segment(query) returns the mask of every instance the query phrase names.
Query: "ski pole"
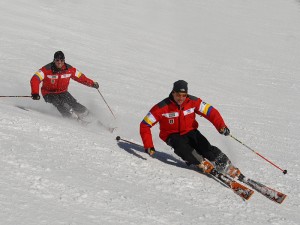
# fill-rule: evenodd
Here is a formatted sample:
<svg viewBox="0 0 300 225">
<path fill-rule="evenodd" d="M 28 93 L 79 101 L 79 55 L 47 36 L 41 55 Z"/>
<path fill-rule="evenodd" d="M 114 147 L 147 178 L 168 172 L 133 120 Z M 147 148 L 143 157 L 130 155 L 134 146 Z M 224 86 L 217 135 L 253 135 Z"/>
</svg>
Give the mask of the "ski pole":
<svg viewBox="0 0 300 225">
<path fill-rule="evenodd" d="M 0 96 L 1 98 L 6 97 L 30 97 L 31 98 L 33 96 Z"/>
<path fill-rule="evenodd" d="M 282 169 L 278 166 L 263 156 L 259 153 L 252 149 L 250 147 L 243 143 L 239 140 L 230 134 L 231 139 L 232 138 L 247 148 L 262 158 L 268 162 L 272 165 L 274 166 L 283 172 L 283 174 L 287 174 L 287 170 L 284 170 Z"/>
<path fill-rule="evenodd" d="M 119 136 L 117 136 L 116 139 L 118 141 L 122 140 L 122 141 L 135 145 L 139 147 L 144 147 L 142 145 L 132 142 L 122 138 Z"/>
<path fill-rule="evenodd" d="M 114 118 L 116 119 L 115 115 L 114 114 L 108 104 L 103 96 L 99 90 L 98 88 L 97 90 L 102 98 L 103 100 L 106 104 Z"/>
</svg>

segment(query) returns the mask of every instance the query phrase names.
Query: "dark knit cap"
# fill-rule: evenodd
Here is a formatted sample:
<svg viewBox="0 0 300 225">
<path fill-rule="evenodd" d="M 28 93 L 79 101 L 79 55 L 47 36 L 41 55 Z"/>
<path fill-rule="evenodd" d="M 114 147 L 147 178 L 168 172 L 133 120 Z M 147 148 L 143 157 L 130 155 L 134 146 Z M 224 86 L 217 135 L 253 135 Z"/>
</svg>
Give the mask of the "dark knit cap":
<svg viewBox="0 0 300 225">
<path fill-rule="evenodd" d="M 175 82 L 173 87 L 173 91 L 177 92 L 181 92 L 186 93 L 188 92 L 188 83 L 185 81 L 183 80 L 179 80 Z"/>
<path fill-rule="evenodd" d="M 65 59 L 64 53 L 61 51 L 57 51 L 56 53 L 55 51 L 54 58 L 55 59 Z"/>
</svg>

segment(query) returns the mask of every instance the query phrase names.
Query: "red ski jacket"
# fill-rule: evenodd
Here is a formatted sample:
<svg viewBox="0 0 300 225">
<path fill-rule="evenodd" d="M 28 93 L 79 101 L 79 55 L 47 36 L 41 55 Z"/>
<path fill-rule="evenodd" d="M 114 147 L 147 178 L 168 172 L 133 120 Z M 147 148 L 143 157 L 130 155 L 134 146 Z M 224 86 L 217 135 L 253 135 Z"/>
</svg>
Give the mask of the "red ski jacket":
<svg viewBox="0 0 300 225">
<path fill-rule="evenodd" d="M 83 73 L 79 72 L 76 68 L 72 67 L 71 65 L 65 64 L 62 70 L 57 70 L 54 63 L 49 63 L 43 67 L 33 75 L 30 82 L 31 84 L 31 94 L 39 94 L 39 83 L 43 82 L 41 89 L 42 95 L 46 95 L 50 93 L 57 93 L 55 94 L 66 92 L 68 89 L 70 78 L 78 82 L 91 87 L 94 83 L 94 81 L 86 77 Z"/>
<path fill-rule="evenodd" d="M 188 95 L 184 102 L 179 106 L 173 99 L 171 93 L 170 96 L 154 106 L 150 111 L 144 118 L 140 125 L 140 133 L 145 149 L 148 148 L 154 147 L 152 138 L 152 134 L 150 128 L 157 123 L 161 124 L 160 125 L 160 133 L 159 135 L 162 140 L 166 142 L 169 135 L 175 133 L 179 133 L 180 135 L 184 135 L 190 131 L 198 128 L 198 123 L 195 118 L 197 114 L 202 116 L 209 120 L 216 128 L 219 131 L 226 126 L 222 117 L 217 109 L 201 100 L 201 99 L 194 96 Z"/>
</svg>

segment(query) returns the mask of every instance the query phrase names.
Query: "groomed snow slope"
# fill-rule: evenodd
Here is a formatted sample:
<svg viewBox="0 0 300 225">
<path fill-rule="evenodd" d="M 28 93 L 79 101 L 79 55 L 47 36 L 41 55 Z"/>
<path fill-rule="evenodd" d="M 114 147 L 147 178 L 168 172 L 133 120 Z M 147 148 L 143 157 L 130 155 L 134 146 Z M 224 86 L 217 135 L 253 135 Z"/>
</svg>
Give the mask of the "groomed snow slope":
<svg viewBox="0 0 300 225">
<path fill-rule="evenodd" d="M 170 0 L 166 1 L 130 0 L 92 0 L 84 2 L 77 0 L 30 0 L 0 1 L 0 72 L 2 79 L 0 86 L 0 95 L 30 95 L 29 81 L 34 72 L 52 60 L 54 51 L 63 50 L 66 56 L 66 61 L 100 83 L 101 92 L 117 116 L 116 122 L 97 91 L 71 81 L 70 91 L 81 103 L 85 105 L 106 125 L 117 125 L 118 129 L 112 134 L 104 128 L 93 125 L 85 127 L 73 121 L 63 120 L 53 107 L 43 101 L 34 101 L 29 98 L 0 98 L 0 225 L 69 224 L 75 225 L 108 224 L 264 224 L 288 225 L 299 224 L 299 191 L 299 165 L 300 81 L 299 76 L 300 40 L 300 1 L 286 0 L 209 0 Z M 230 190 L 214 180 L 187 167 L 158 136 L 158 126 L 152 129 L 157 152 L 154 158 L 148 157 L 141 148 L 123 143 L 118 144 L 114 138 L 118 135 L 140 144 L 139 123 L 151 107 L 170 94 L 173 82 L 179 79 L 188 80 L 190 93 L 200 97 L 218 109 L 223 116 L 233 135 L 289 172 L 287 176 L 229 137 L 221 136 L 209 122 L 199 116 L 200 130 L 213 144 L 221 148 L 246 175 L 287 194 L 287 198 L 282 205 L 277 205 L 257 193 L 248 202 L 244 202 Z M 14 106 L 28 107 L 32 111 L 25 111 Z"/>
</svg>

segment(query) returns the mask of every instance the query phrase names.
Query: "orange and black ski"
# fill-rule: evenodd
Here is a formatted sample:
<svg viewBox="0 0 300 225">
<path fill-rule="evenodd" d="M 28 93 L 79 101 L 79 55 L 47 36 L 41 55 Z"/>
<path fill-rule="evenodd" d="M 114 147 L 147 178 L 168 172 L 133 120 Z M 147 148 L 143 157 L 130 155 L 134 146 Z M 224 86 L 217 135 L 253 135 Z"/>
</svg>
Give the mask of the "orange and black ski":
<svg viewBox="0 0 300 225">
<path fill-rule="evenodd" d="M 251 189 L 238 182 L 234 180 L 230 177 L 221 173 L 220 173 L 214 169 L 209 173 L 213 176 L 219 180 L 223 183 L 229 188 L 233 190 L 233 192 L 240 196 L 241 198 L 245 200 L 249 200 L 250 198 L 254 193 L 255 192 Z"/>
<path fill-rule="evenodd" d="M 275 202 L 280 204 L 284 201 L 287 196 L 287 195 L 284 194 L 258 182 L 251 179 L 247 178 L 242 174 L 238 177 L 238 180 L 244 183 L 252 188 L 269 199 Z"/>
</svg>

